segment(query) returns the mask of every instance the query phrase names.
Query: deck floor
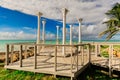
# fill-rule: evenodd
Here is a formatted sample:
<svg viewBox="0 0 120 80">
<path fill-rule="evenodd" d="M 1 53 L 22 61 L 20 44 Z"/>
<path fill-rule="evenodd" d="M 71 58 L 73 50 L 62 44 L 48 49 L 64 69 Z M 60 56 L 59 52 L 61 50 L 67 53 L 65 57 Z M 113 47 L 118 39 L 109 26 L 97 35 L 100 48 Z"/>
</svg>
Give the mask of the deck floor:
<svg viewBox="0 0 120 80">
<path fill-rule="evenodd" d="M 107 68 L 109 67 L 109 59 L 104 57 L 94 57 L 96 56 L 92 57 L 91 63 L 94 65 L 96 65 Z M 113 66 L 111 66 L 113 71 L 114 70 L 120 71 L 120 58 L 116 57 L 114 57 L 113 60 L 111 59 L 112 60 L 111 65 Z"/>
<path fill-rule="evenodd" d="M 81 65 L 81 55 L 78 56 L 78 70 L 77 72 L 76 63 L 76 56 L 72 56 L 72 57 L 73 62 L 72 60 L 73 64 L 72 74 L 71 71 L 71 57 L 57 57 L 57 71 L 55 71 L 54 65 L 55 57 L 51 56 L 46 55 L 48 56 L 44 56 L 41 55 L 37 56 L 37 67 L 38 68 L 34 69 L 34 56 L 32 57 L 26 58 L 28 59 L 23 59 L 22 62 L 22 67 L 19 66 L 19 61 L 12 63 L 8 64 L 10 65 L 5 66 L 5 68 L 19 70 L 29 71 L 34 72 L 41 73 L 50 74 L 63 76 L 72 77 L 70 76 L 75 77 L 75 75 L 76 75 L 81 72 L 81 70 L 85 69 L 88 65 L 88 61 L 87 56 L 84 56 L 84 65 Z"/>
</svg>

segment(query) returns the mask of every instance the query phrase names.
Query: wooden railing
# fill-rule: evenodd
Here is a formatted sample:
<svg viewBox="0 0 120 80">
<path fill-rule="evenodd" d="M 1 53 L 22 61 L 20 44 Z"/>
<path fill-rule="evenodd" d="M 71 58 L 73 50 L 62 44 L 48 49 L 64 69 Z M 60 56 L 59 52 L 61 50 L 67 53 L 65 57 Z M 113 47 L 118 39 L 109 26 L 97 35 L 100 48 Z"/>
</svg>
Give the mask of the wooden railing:
<svg viewBox="0 0 120 80">
<path fill-rule="evenodd" d="M 50 47 L 50 46 L 54 48 L 54 70 L 56 74 L 57 70 L 57 63 L 60 61 L 57 61 L 58 55 L 57 57 L 59 47 L 67 47 L 71 48 L 71 51 L 73 47 L 75 48 L 76 62 L 73 62 L 74 58 L 73 60 L 73 55 L 74 55 L 72 51 L 71 52 L 70 56 L 69 56 L 71 59 L 70 65 L 71 73 L 73 72 L 73 65 L 76 65 L 76 69 L 78 72 L 79 66 L 84 66 L 85 64 L 86 63 L 84 57 L 86 53 L 87 57 L 87 63 L 90 63 L 91 58 L 90 55 L 91 57 L 90 51 L 91 53 L 90 48 L 90 44 L 84 44 L 70 45 L 57 45 L 43 44 L 28 43 L 27 44 L 23 43 L 25 44 L 19 43 L 15 43 L 13 44 L 7 44 L 6 47 L 7 51 L 6 49 L 6 66 L 8 66 L 8 65 L 13 63 L 12 60 L 12 55 L 15 50 L 14 51 L 14 46 L 18 46 L 20 48 L 18 49 L 19 55 L 19 67 L 23 67 L 23 61 L 22 63 L 23 59 L 22 57 L 23 51 L 27 51 L 27 47 L 29 46 L 30 48 L 31 46 L 34 47 L 34 56 L 33 54 L 34 58 L 34 69 L 37 69 L 37 62 L 38 64 L 37 57 L 38 52 L 37 54 L 38 47 L 44 47 L 42 46 L 46 47 Z M 80 63 L 78 57 L 81 56 L 81 61 Z M 80 51 L 79 49 L 80 46 Z M 26 56 L 25 58 L 27 58 Z"/>
<path fill-rule="evenodd" d="M 112 76 L 112 71 L 117 68 L 115 66 L 119 66 L 118 68 L 120 70 L 120 56 L 116 56 L 116 55 L 114 55 L 114 51 L 115 51 L 115 46 L 119 46 L 120 47 L 120 43 L 119 42 L 94 42 L 89 44 L 91 44 L 91 46 L 94 46 L 92 47 L 93 49 L 92 50 L 93 52 L 90 53 L 94 53 L 94 54 L 97 59 L 97 57 L 103 57 L 108 60 L 108 64 L 105 65 L 109 67 L 109 76 Z M 107 48 L 108 50 L 107 51 L 108 51 L 108 57 L 105 57 L 101 55 L 102 54 L 102 50 L 103 49 L 102 46 L 107 46 Z M 120 48 L 119 49 L 120 49 Z M 119 50 L 120 51 L 120 50 Z M 94 61 L 94 60 L 93 60 Z M 117 62 L 117 63 L 116 63 Z"/>
</svg>

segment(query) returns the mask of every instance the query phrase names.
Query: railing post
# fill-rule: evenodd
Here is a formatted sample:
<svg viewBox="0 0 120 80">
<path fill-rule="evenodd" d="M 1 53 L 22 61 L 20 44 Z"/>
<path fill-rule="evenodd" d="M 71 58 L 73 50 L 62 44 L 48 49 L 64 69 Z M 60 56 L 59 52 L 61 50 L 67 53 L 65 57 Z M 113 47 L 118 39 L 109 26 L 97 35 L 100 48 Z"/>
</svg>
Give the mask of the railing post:
<svg viewBox="0 0 120 80">
<path fill-rule="evenodd" d="M 78 49 L 78 45 L 77 48 L 77 66 L 76 64 L 77 68 L 77 72 L 78 70 L 78 65 L 79 67 L 78 62 L 78 51 L 79 53 Z"/>
<path fill-rule="evenodd" d="M 89 64 L 91 61 L 91 47 L 90 46 L 92 45 L 88 44 L 88 54 Z"/>
<path fill-rule="evenodd" d="M 20 64 L 19 64 L 21 68 L 22 66 L 22 50 L 23 46 L 21 45 L 20 45 L 20 55 L 19 56 L 20 60 Z"/>
<path fill-rule="evenodd" d="M 11 63 L 13 63 L 13 57 L 14 45 L 11 45 Z"/>
<path fill-rule="evenodd" d="M 112 69 L 111 63 L 112 59 L 111 61 L 112 55 L 112 51 L 113 47 L 110 43 L 109 48 L 109 75 L 111 78 L 112 74 L 112 70 L 111 67 Z"/>
<path fill-rule="evenodd" d="M 25 53 L 24 54 L 26 60 L 27 57 L 27 45 L 25 45 Z"/>
<path fill-rule="evenodd" d="M 98 46 L 99 45 L 95 44 L 95 57 L 97 57 L 98 53 Z"/>
<path fill-rule="evenodd" d="M 9 65 L 9 44 L 6 45 L 7 50 L 6 55 L 6 65 Z"/>
<path fill-rule="evenodd" d="M 98 53 L 100 56 L 101 45 L 98 45 Z"/>
<path fill-rule="evenodd" d="M 84 63 L 84 46 L 80 47 L 82 48 L 81 59 L 81 64 L 83 67 Z"/>
<path fill-rule="evenodd" d="M 37 46 L 35 44 L 34 49 L 34 69 L 37 69 Z"/>
<path fill-rule="evenodd" d="M 72 61 L 73 63 L 72 58 L 72 53 L 74 52 L 71 52 L 71 73 L 72 75 L 73 64 Z"/>
<path fill-rule="evenodd" d="M 54 58 L 55 56 L 54 68 L 55 73 L 54 76 L 56 77 L 57 65 L 57 46 L 55 46 L 55 51 Z"/>
</svg>

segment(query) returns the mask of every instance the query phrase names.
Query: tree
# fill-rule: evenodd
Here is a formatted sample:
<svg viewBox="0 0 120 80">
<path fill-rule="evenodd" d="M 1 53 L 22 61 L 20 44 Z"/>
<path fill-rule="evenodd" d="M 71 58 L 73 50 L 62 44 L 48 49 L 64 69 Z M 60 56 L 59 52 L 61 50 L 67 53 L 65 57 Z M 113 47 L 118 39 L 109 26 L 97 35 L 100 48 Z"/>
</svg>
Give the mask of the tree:
<svg viewBox="0 0 120 80">
<path fill-rule="evenodd" d="M 110 10 L 107 10 L 109 11 L 105 14 L 109 17 L 109 20 L 103 23 L 107 25 L 107 29 L 99 34 L 99 38 L 100 37 L 104 35 L 107 35 L 106 40 L 107 40 L 111 39 L 114 35 L 120 31 L 120 4 L 118 3 L 116 3 L 114 7 Z"/>
</svg>

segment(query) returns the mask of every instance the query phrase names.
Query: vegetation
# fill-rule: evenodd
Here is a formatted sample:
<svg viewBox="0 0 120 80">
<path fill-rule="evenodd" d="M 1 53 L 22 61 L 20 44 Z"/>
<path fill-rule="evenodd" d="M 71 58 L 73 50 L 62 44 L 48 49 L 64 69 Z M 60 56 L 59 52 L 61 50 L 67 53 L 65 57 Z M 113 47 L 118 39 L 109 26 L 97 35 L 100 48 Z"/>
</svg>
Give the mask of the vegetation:
<svg viewBox="0 0 120 80">
<path fill-rule="evenodd" d="M 106 40 L 108 40 L 112 38 L 115 34 L 119 32 L 120 28 L 120 4 L 118 3 L 116 3 L 114 7 L 105 14 L 109 17 L 109 20 L 105 22 L 104 22 L 107 26 L 107 30 L 104 31 L 99 34 L 99 38 L 100 37 L 104 35 L 108 35 L 106 37 Z"/>
</svg>

